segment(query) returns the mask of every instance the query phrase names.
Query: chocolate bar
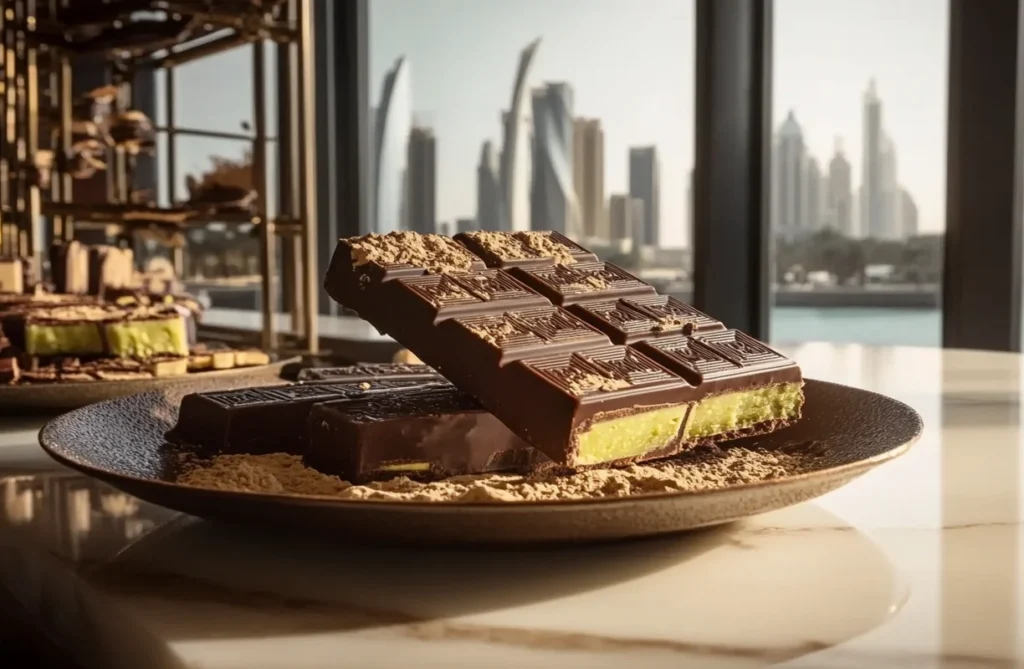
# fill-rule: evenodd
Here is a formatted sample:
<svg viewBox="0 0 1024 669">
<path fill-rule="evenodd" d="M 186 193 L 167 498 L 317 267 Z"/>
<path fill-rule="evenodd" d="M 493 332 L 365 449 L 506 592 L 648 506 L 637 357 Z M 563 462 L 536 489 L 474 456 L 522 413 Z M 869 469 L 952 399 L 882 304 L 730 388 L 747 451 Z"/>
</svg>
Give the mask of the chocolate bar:
<svg viewBox="0 0 1024 669">
<path fill-rule="evenodd" d="M 184 320 L 176 310 L 164 308 L 138 308 L 126 309 L 109 306 L 81 305 L 29 310 L 10 314 L 4 320 L 4 330 L 18 333 L 23 340 L 23 348 L 28 355 L 39 356 L 68 355 L 106 355 L 144 359 L 158 355 L 187 356 L 189 351 Z"/>
<path fill-rule="evenodd" d="M 339 382 L 354 382 L 376 380 L 409 380 L 440 381 L 444 378 L 433 369 L 424 365 L 414 365 L 402 363 L 359 363 L 348 366 L 319 368 L 305 368 L 300 371 L 297 378 L 298 382 L 316 382 L 320 381 Z"/>
<path fill-rule="evenodd" d="M 356 483 L 402 476 L 423 480 L 433 480 L 456 475 L 529 470 L 549 461 L 543 454 L 530 447 L 472 398 L 450 386 L 430 386 L 396 393 L 384 393 L 371 397 L 338 400 L 315 405 L 310 413 L 307 431 L 309 441 L 304 454 L 304 463 L 320 471 Z"/>
<path fill-rule="evenodd" d="M 519 436 L 560 465 L 572 468 L 619 464 L 673 455 L 707 438 L 688 431 L 695 404 L 707 394 L 694 384 L 699 375 L 685 375 L 633 344 L 638 341 L 659 341 L 657 327 L 645 334 L 620 327 L 588 305 L 625 300 L 630 309 L 697 339 L 714 335 L 720 324 L 691 308 L 684 310 L 657 295 L 654 288 L 614 265 L 585 257 L 578 246 L 564 244 L 554 234 L 532 233 L 534 255 L 526 265 L 494 240 L 522 241 L 522 234 L 492 233 L 474 238 L 478 248 L 487 243 L 491 264 L 520 263 L 504 268 L 481 269 L 482 261 L 450 238 L 407 232 L 395 232 L 340 240 L 324 285 L 329 295 L 405 346 L 488 409 Z M 720 403 L 743 413 L 719 431 L 720 435 L 768 431 L 799 417 L 803 398 L 800 381 L 774 383 L 760 368 L 749 370 L 743 355 L 726 358 L 745 385 Z M 575 314 L 582 309 L 604 324 L 600 330 Z M 734 336 L 731 344 L 717 343 L 717 350 L 745 346 L 746 340 Z M 771 358 L 799 373 L 797 366 L 768 348 Z M 561 248 L 539 260 L 541 244 Z M 624 344 L 613 344 L 609 330 Z"/>
<path fill-rule="evenodd" d="M 213 453 L 261 453 L 284 452 L 301 455 L 304 450 L 306 421 L 313 406 L 319 403 L 422 386 L 418 381 L 363 381 L 358 383 L 314 384 L 294 384 L 189 394 L 182 399 L 177 424 L 165 435 L 169 442 L 199 446 Z"/>
</svg>

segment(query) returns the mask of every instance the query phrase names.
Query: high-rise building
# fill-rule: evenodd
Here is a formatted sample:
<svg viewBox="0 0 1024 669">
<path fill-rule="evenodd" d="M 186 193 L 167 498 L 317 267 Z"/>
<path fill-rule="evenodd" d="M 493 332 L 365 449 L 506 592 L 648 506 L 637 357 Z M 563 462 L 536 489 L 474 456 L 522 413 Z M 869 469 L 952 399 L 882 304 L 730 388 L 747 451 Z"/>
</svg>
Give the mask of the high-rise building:
<svg viewBox="0 0 1024 669">
<path fill-rule="evenodd" d="M 813 233 L 821 229 L 824 222 L 824 192 L 822 172 L 817 161 L 814 157 L 808 157 L 806 165 L 806 212 L 804 226 L 806 232 Z"/>
<path fill-rule="evenodd" d="M 502 229 L 502 201 L 499 159 L 490 141 L 485 141 L 482 147 L 480 159 L 477 169 L 477 213 L 476 220 L 481 230 L 497 231 Z"/>
<path fill-rule="evenodd" d="M 456 219 L 456 232 L 462 233 L 465 232 L 471 232 L 479 229 L 476 219 L 469 217 L 465 217 Z"/>
<path fill-rule="evenodd" d="M 408 207 L 407 218 L 410 230 L 425 233 L 433 233 L 437 231 L 436 207 L 436 139 L 431 129 L 422 127 L 414 127 L 410 134 L 408 148 L 408 158 L 407 199 Z"/>
<path fill-rule="evenodd" d="M 642 230 L 640 238 L 644 245 L 657 246 L 659 242 L 660 228 L 660 171 L 656 147 L 648 146 L 646 147 L 631 147 L 629 151 L 629 189 L 630 195 L 643 201 L 644 214 Z"/>
<path fill-rule="evenodd" d="M 885 140 L 882 122 L 882 104 L 877 92 L 875 80 L 871 79 L 864 97 L 863 112 L 863 149 L 860 214 L 860 232 L 864 237 L 886 239 L 886 208 L 883 184 L 883 153 Z"/>
<path fill-rule="evenodd" d="M 501 157 L 500 177 L 502 200 L 502 210 L 501 229 L 511 231 L 525 231 L 530 229 L 530 180 L 531 176 L 530 105 L 527 97 L 530 92 L 529 77 L 533 60 L 540 42 L 538 38 L 521 52 L 512 92 L 512 97 L 509 110 L 502 115 L 504 133 Z"/>
<path fill-rule="evenodd" d="M 412 105 L 410 76 L 408 62 L 400 57 L 385 77 L 374 123 L 374 147 L 372 164 L 374 172 L 373 199 L 373 231 L 382 233 L 403 229 L 407 226 L 406 211 L 407 149 L 412 126 Z"/>
<path fill-rule="evenodd" d="M 610 197 L 608 208 L 609 230 L 609 240 L 613 242 L 620 242 L 626 240 L 632 240 L 634 244 L 642 243 L 644 220 L 644 202 L 640 199 L 627 194 L 614 194 Z"/>
<path fill-rule="evenodd" d="M 842 235 L 849 237 L 856 236 L 853 227 L 853 203 L 851 165 L 844 155 L 841 139 L 837 139 L 834 154 L 829 164 L 827 180 L 827 190 L 825 203 L 827 224 Z"/>
<path fill-rule="evenodd" d="M 802 130 L 791 110 L 777 132 L 775 143 L 773 178 L 773 205 L 772 228 L 775 235 L 790 240 L 807 233 L 807 193 L 808 185 L 806 165 L 806 150 Z"/>
<path fill-rule="evenodd" d="M 914 237 L 919 234 L 918 208 L 914 200 L 909 191 L 904 188 L 900 190 L 901 223 L 902 227 L 900 232 L 903 239 Z"/>
<path fill-rule="evenodd" d="M 901 190 L 898 181 L 896 145 L 888 135 L 883 134 L 882 148 L 880 156 L 882 200 L 883 205 L 881 225 L 877 226 L 878 238 L 892 241 L 902 239 L 902 203 Z"/>
<path fill-rule="evenodd" d="M 604 134 L 599 119 L 577 118 L 574 124 L 573 151 L 573 169 L 576 197 L 579 204 L 583 236 L 588 238 L 609 239 L 609 229 L 605 210 L 604 165 Z"/>
<path fill-rule="evenodd" d="M 533 92 L 533 161 L 531 207 L 531 227 L 536 230 L 555 230 L 575 239 L 581 237 L 580 215 L 573 175 L 574 152 L 573 147 L 574 130 L 573 117 L 573 90 L 568 83 L 550 83 Z"/>
</svg>

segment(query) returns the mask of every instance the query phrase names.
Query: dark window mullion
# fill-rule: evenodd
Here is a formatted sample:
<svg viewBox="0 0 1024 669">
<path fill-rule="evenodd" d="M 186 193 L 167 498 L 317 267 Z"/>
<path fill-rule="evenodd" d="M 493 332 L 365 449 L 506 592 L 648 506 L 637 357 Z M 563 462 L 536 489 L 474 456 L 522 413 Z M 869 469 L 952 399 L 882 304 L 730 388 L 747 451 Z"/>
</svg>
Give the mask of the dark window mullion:
<svg viewBox="0 0 1024 669">
<path fill-rule="evenodd" d="M 1020 351 L 1021 289 L 1021 226 L 1020 61 L 1020 1 L 982 2 L 975 0 L 951 0 L 948 121 L 947 218 L 943 295 L 942 335 L 944 347 Z"/>
<path fill-rule="evenodd" d="M 770 226 L 770 158 L 772 74 L 772 0 L 697 0 L 696 141 L 694 183 L 694 305 L 730 325 L 765 340 L 769 333 L 771 235 Z"/>
</svg>

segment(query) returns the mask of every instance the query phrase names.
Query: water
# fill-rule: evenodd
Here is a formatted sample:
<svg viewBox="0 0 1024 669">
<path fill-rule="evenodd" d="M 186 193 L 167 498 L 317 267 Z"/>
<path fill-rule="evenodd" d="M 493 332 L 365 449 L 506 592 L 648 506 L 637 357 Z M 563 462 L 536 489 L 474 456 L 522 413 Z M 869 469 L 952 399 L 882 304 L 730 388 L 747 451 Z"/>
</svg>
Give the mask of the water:
<svg viewBox="0 0 1024 669">
<path fill-rule="evenodd" d="M 937 309 L 833 307 L 824 308 L 802 307 L 779 307 L 772 310 L 770 335 L 773 343 L 785 344 L 814 341 L 887 345 L 941 346 L 941 312 Z"/>
</svg>

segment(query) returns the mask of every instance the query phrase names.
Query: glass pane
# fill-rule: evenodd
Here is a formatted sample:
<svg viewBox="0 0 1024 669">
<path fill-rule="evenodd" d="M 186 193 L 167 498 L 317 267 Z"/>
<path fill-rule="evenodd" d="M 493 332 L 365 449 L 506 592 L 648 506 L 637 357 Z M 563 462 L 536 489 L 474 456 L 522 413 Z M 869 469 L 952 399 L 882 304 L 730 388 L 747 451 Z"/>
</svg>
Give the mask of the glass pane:
<svg viewBox="0 0 1024 669">
<path fill-rule="evenodd" d="M 690 229 L 687 188 L 693 163 L 694 3 L 688 0 L 646 0 L 630 3 L 613 0 L 527 0 L 513 4 L 488 0 L 369 0 L 370 153 L 365 162 L 371 178 L 363 230 L 383 232 L 400 228 L 451 233 L 475 229 L 559 230 L 667 290 L 688 296 Z"/>
<path fill-rule="evenodd" d="M 774 274 L 775 300 L 771 324 L 772 340 L 782 343 L 810 340 L 938 346 L 940 339 L 939 299 L 945 208 L 946 122 L 949 0 L 826 2 L 819 0 L 777 0 L 775 7 L 774 134 L 772 219 L 776 246 Z"/>
</svg>

